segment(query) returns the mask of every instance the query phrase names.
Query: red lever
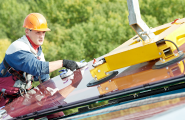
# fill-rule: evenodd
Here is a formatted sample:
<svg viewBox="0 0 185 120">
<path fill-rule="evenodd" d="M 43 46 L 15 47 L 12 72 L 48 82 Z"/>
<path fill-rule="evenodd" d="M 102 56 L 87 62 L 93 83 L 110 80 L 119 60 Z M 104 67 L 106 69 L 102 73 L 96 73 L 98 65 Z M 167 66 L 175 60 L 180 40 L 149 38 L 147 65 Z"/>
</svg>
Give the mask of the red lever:
<svg viewBox="0 0 185 120">
<path fill-rule="evenodd" d="M 93 64 L 97 63 L 96 62 L 96 59 L 94 58 Z"/>
<path fill-rule="evenodd" d="M 178 20 L 180 19 L 176 19 L 170 24 L 173 24 Z"/>
</svg>

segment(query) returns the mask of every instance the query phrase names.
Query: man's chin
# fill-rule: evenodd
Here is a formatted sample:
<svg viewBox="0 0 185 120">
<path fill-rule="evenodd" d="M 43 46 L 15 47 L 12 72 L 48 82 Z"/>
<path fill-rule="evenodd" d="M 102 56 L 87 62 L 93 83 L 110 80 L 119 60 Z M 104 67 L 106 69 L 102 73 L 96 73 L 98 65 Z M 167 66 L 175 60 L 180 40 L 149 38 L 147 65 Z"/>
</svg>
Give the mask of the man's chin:
<svg viewBox="0 0 185 120">
<path fill-rule="evenodd" d="M 41 46 L 43 43 L 44 42 L 39 42 L 37 45 Z"/>
</svg>

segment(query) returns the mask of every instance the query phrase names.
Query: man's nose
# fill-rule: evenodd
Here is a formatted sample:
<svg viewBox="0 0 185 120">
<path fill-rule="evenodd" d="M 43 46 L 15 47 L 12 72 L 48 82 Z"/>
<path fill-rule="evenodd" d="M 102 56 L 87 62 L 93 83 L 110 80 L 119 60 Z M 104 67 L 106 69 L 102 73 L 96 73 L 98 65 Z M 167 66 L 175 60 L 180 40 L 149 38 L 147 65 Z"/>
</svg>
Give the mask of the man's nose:
<svg viewBox="0 0 185 120">
<path fill-rule="evenodd" d="M 40 37 L 44 37 L 45 35 L 46 34 L 41 32 Z"/>
</svg>

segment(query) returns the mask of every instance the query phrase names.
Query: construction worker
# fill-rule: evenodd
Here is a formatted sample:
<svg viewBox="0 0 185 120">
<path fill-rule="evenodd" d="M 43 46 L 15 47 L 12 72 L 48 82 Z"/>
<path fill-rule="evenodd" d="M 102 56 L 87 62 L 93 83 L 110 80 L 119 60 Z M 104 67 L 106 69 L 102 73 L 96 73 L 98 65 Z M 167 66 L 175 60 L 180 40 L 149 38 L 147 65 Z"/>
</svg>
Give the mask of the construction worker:
<svg viewBox="0 0 185 120">
<path fill-rule="evenodd" d="M 25 29 L 25 35 L 24 35 L 20 38 L 12 43 L 7 50 L 3 61 L 0 65 L 0 92 L 2 96 L 8 95 L 10 96 L 11 95 L 17 97 L 26 90 L 29 90 L 31 87 L 31 82 L 33 77 L 35 82 L 36 81 L 40 80 L 39 79 L 43 82 L 49 79 L 50 78 L 49 73 L 50 73 L 62 67 L 66 67 L 68 69 L 72 70 L 78 69 L 78 66 L 76 62 L 71 60 L 60 60 L 49 62 L 45 61 L 44 55 L 42 51 L 41 45 L 43 44 L 46 31 L 50 31 L 50 30 L 47 25 L 47 22 L 44 16 L 38 13 L 31 13 L 26 17 L 24 21 L 23 26 Z M 11 99 L 6 99 L 9 97 L 5 96 L 7 97 L 1 97 L 0 107 L 4 106 L 12 101 Z"/>
</svg>

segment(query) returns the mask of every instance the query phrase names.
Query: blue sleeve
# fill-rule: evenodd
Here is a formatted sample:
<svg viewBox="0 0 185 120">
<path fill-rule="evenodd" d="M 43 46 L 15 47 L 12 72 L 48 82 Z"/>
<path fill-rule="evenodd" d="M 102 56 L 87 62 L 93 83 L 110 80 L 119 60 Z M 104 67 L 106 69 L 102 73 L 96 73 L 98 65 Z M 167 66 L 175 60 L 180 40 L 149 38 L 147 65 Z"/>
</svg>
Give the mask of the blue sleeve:
<svg viewBox="0 0 185 120">
<path fill-rule="evenodd" d="M 11 54 L 5 55 L 5 59 L 9 65 L 15 69 L 16 70 L 24 71 L 35 76 L 39 76 L 45 74 L 49 74 L 49 62 L 41 61 L 36 58 L 32 53 L 28 51 L 21 50 L 16 52 L 15 52 Z"/>
</svg>

